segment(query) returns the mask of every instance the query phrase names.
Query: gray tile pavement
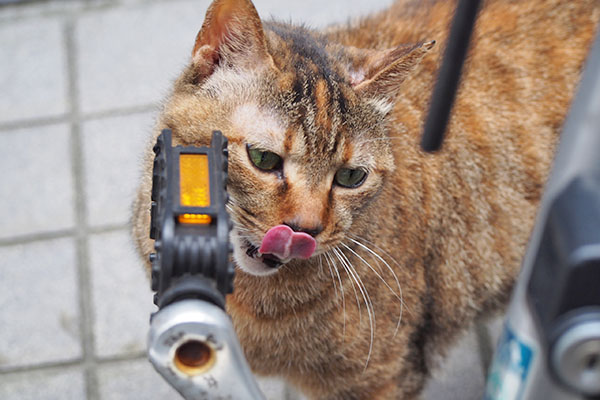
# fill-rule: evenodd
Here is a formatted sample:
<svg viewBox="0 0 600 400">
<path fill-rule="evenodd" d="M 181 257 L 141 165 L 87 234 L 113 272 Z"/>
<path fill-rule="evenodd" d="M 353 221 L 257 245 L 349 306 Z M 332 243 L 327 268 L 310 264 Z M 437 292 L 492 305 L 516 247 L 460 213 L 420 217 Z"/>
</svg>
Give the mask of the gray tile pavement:
<svg viewBox="0 0 600 400">
<path fill-rule="evenodd" d="M 427 400 L 450 399 L 473 400 L 477 400 L 481 399 L 485 384 L 484 367 L 481 363 L 481 356 L 479 352 L 480 345 L 475 329 L 472 329 L 459 339 L 457 343 L 450 351 L 447 357 L 438 368 L 432 371 L 433 378 L 428 383 L 424 392 L 423 398 Z M 480 368 L 474 368 L 474 366 L 480 366 Z"/>
<path fill-rule="evenodd" d="M 6 375 L 0 377 L 0 398 L 9 400 L 13 399 L 24 400 L 78 400 L 85 399 L 85 387 L 84 376 L 81 369 L 73 367 L 40 371 L 15 373 Z"/>
<path fill-rule="evenodd" d="M 261 378 L 258 382 L 260 388 L 267 400 L 281 400 L 286 399 L 286 395 L 289 393 L 285 385 L 281 380 L 269 378 Z"/>
<path fill-rule="evenodd" d="M 503 317 L 496 317 L 487 323 L 487 327 L 490 334 L 490 339 L 491 345 L 495 348 L 502 332 L 503 332 L 504 322 Z"/>
<path fill-rule="evenodd" d="M 145 137 L 149 134 L 159 103 L 187 59 L 209 0 L 96 0 L 64 1 L 53 0 L 0 8 L 0 168 L 3 172 L 0 185 L 0 400 L 89 399 L 161 399 L 178 397 L 150 367 L 143 353 L 149 313 L 153 308 L 149 286 L 128 236 L 127 222 Z M 255 0 L 256 7 L 263 17 L 274 16 L 319 27 L 381 8 L 392 0 L 365 1 L 361 0 L 303 1 Z M 429 399 L 465 400 L 465 389 L 478 391 L 482 381 L 481 359 L 476 354 L 486 336 L 470 334 L 451 354 L 428 387 Z M 260 379 L 260 385 L 269 400 L 295 400 L 301 398 L 278 379 Z"/>
<path fill-rule="evenodd" d="M 136 360 L 138 361 L 119 362 L 100 367 L 99 374 L 100 400 L 129 400 L 133 399 L 156 400 L 163 400 L 169 398 L 179 398 L 176 392 L 157 376 L 149 362 L 145 360 Z M 288 390 L 282 381 L 274 379 L 260 379 L 259 385 L 265 396 L 266 400 L 285 400 L 290 399 Z"/>
<path fill-rule="evenodd" d="M 121 116 L 101 118 L 84 122 L 82 128 L 82 134 L 83 156 L 85 160 L 85 172 L 86 216 L 89 225 L 96 227 L 127 223 L 130 217 L 132 200 L 135 193 L 140 172 L 143 151 L 147 144 L 154 120 L 154 113 L 145 112 Z"/>
<path fill-rule="evenodd" d="M 91 235 L 89 243 L 89 250 L 94 312 L 94 324 L 95 354 L 100 357 L 113 357 L 123 355 L 133 355 L 140 354 L 145 351 L 150 313 L 156 310 L 152 302 L 152 296 L 145 273 L 142 268 L 131 268 L 140 265 L 140 261 L 133 248 L 128 231 L 119 231 Z"/>
<path fill-rule="evenodd" d="M 62 123 L 32 128 L 23 128 L 0 132 L 0 170 L 3 171 L 1 192 L 3 205 L 0 209 L 0 238 L 10 238 L 22 235 L 68 229 L 75 226 L 74 203 L 74 192 L 70 151 L 70 130 L 67 124 Z"/>
<path fill-rule="evenodd" d="M 134 361 L 118 362 L 101 366 L 98 372 L 99 396 L 99 400 L 129 400 L 133 399 L 154 400 L 175 399 L 180 398 L 177 392 L 168 385 L 154 370 L 151 364 L 144 359 Z"/>
<path fill-rule="evenodd" d="M 68 238 L 58 239 L 0 247 L 0 371 L 12 368 L 32 366 L 48 363 L 73 360 L 81 357 L 80 334 L 78 327 L 79 309 L 77 302 L 76 253 L 74 240 Z"/>
<path fill-rule="evenodd" d="M 68 109 L 67 83 L 67 71 L 63 35 L 64 31 L 61 19 L 57 18 L 34 18 L 26 21 L 0 24 L 0 59 L 3 65 L 0 69 L 0 86 L 3 92 L 0 98 L 0 122 L 30 118 L 36 118 L 60 115 L 66 113 Z"/>
<path fill-rule="evenodd" d="M 203 18 L 204 11 L 209 3 L 205 0 L 192 2 L 176 0 L 149 5 L 144 3 L 122 6 L 83 15 L 77 20 L 75 33 L 78 55 L 79 86 L 82 112 L 110 110 L 157 102 L 166 94 L 170 84 L 188 60 L 196 33 Z"/>
</svg>

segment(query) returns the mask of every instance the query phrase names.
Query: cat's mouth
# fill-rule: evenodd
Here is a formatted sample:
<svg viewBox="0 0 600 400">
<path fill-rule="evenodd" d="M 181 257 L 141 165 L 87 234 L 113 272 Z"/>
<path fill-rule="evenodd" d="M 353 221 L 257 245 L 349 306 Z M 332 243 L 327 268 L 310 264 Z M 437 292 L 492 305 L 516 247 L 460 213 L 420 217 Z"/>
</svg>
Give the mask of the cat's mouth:
<svg viewBox="0 0 600 400">
<path fill-rule="evenodd" d="M 315 239 L 311 236 L 303 232 L 294 232 L 289 226 L 281 225 L 277 225 L 266 232 L 263 237 L 260 246 L 253 244 L 248 237 L 241 236 L 239 230 L 233 230 L 231 236 L 233 247 L 233 257 L 238 267 L 247 272 L 253 275 L 269 275 L 275 273 L 281 266 L 294 259 L 308 259 L 313 255 L 317 244 Z"/>
<path fill-rule="evenodd" d="M 276 256 L 271 254 L 263 254 L 259 252 L 259 247 L 253 244 L 245 238 L 240 237 L 237 232 L 232 232 L 233 255 L 235 262 L 239 268 L 252 275 L 261 276 L 270 275 L 276 273 L 283 264 L 289 260 L 283 260 Z"/>
<path fill-rule="evenodd" d="M 246 255 L 265 264 L 268 268 L 277 269 L 285 262 L 278 257 L 272 254 L 263 254 L 259 252 L 259 248 L 247 241 L 245 241 L 246 251 Z"/>
</svg>

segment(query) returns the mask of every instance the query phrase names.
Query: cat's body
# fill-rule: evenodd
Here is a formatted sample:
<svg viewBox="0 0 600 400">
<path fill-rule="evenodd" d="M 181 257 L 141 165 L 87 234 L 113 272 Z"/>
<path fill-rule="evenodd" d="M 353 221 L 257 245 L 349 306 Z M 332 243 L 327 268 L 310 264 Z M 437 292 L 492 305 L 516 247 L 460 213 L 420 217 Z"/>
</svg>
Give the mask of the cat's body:
<svg viewBox="0 0 600 400">
<path fill-rule="evenodd" d="M 433 358 L 477 317 L 499 308 L 506 300 L 516 277 L 557 139 L 600 15 L 600 1 L 537 0 L 484 2 L 443 152 L 426 156 L 418 147 L 423 121 L 454 7 L 453 1 L 397 1 L 390 9 L 354 25 L 333 27 L 321 34 L 277 23 L 262 24 L 248 0 L 217 0 L 210 8 L 194 49 L 192 63 L 178 80 L 156 128 L 172 128 L 176 144 L 207 145 L 213 129 L 221 130 L 229 138 L 231 214 L 236 223 L 233 235 L 237 271 L 234 294 L 227 299 L 227 308 L 254 372 L 284 377 L 315 399 L 411 399 L 419 396 Z M 317 249 L 310 259 L 259 256 L 273 228 L 285 225 L 313 236 Z M 148 236 L 151 155 L 149 150 L 134 220 L 134 233 L 144 257 L 153 249 Z"/>
</svg>

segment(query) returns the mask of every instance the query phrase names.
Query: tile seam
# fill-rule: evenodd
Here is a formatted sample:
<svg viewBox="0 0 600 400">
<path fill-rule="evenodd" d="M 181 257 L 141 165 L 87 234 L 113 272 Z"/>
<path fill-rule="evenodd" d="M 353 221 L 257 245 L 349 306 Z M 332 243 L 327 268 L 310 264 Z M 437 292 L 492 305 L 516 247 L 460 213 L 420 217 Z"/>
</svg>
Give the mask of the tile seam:
<svg viewBox="0 0 600 400">
<path fill-rule="evenodd" d="M 45 241 L 76 237 L 77 233 L 76 228 L 68 229 L 44 232 L 38 232 L 0 239 L 0 248 L 18 245 L 22 245 Z M 121 224 L 114 224 L 91 227 L 84 229 L 84 233 L 88 236 L 98 234 L 110 233 L 122 231 L 129 231 L 129 223 L 123 223 Z"/>
<path fill-rule="evenodd" d="M 73 121 L 73 117 L 71 113 L 67 113 L 54 116 L 35 118 L 27 118 L 10 121 L 0 122 L 0 135 L 4 132 L 32 128 L 36 128 L 51 125 L 68 124 Z M 86 122 L 90 121 L 117 117 L 121 117 L 157 111 L 160 107 L 160 103 L 150 103 L 112 109 L 102 110 L 84 113 L 77 118 L 81 122 Z"/>
<path fill-rule="evenodd" d="M 0 248 L 5 247 L 34 243 L 42 241 L 60 239 L 67 238 L 75 236 L 75 229 L 65 229 L 67 230 L 62 230 L 43 232 L 38 232 L 30 234 L 27 234 L 0 239 Z"/>
<path fill-rule="evenodd" d="M 88 121 L 109 118 L 126 116 L 145 113 L 157 111 L 160 107 L 160 103 L 149 103 L 147 104 L 141 104 L 132 106 L 120 107 L 119 108 L 102 110 L 83 113 L 81 119 Z"/>
<path fill-rule="evenodd" d="M 58 371 L 65 368 L 75 368 L 80 367 L 85 363 L 82 357 L 75 358 L 77 359 L 54 362 L 46 362 L 37 364 L 18 366 L 10 368 L 0 369 L 0 377 L 5 376 L 33 372 Z M 137 352 L 139 353 L 124 354 L 115 356 L 94 358 L 94 362 L 99 366 L 115 364 L 133 361 L 137 361 L 146 360 L 146 356 L 145 352 Z"/>
<path fill-rule="evenodd" d="M 84 187 L 84 165 L 81 129 L 81 121 L 79 117 L 78 71 L 77 66 L 77 52 L 75 40 L 75 29 L 76 17 L 71 15 L 65 19 L 64 31 L 65 53 L 67 58 L 68 96 L 70 102 L 71 120 L 71 151 L 72 171 L 74 190 L 76 228 L 75 232 L 77 255 L 77 272 L 78 300 L 80 317 L 79 326 L 81 336 L 82 360 L 84 374 L 86 398 L 88 400 L 99 400 L 99 395 L 97 374 L 94 354 L 93 317 L 93 308 L 91 292 L 91 274 L 89 266 L 88 238 L 86 230 L 87 225 L 86 216 L 86 203 Z"/>
<path fill-rule="evenodd" d="M 37 117 L 20 119 L 9 121 L 0 122 L 0 133 L 7 131 L 20 130 L 18 129 L 37 128 L 43 126 L 50 125 L 54 125 L 65 124 L 69 123 L 71 119 L 69 114 L 63 114 L 58 114 L 54 116 L 43 117 L 35 118 Z"/>
<path fill-rule="evenodd" d="M 26 365 L 14 367 L 7 369 L 0 370 L 0 378 L 7 377 L 14 375 L 36 373 L 50 372 L 48 373 L 64 371 L 67 367 L 68 368 L 78 369 L 81 365 L 81 358 L 76 358 L 78 359 L 55 362 L 46 362 L 38 364 L 30 365 Z"/>
</svg>

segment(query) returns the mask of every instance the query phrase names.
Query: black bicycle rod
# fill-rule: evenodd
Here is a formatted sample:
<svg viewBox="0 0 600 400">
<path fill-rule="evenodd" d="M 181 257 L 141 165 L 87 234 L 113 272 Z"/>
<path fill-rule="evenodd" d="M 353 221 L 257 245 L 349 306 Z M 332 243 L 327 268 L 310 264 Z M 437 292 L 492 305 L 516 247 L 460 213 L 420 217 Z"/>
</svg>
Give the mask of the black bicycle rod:
<svg viewBox="0 0 600 400">
<path fill-rule="evenodd" d="M 434 152 L 440 149 L 443 141 L 446 128 L 450 115 L 460 80 L 461 73 L 469 44 L 481 0 L 459 0 L 453 20 L 442 64 L 439 71 L 438 78 L 432 96 L 428 114 L 426 120 L 421 142 L 422 149 L 427 152 Z"/>
</svg>

